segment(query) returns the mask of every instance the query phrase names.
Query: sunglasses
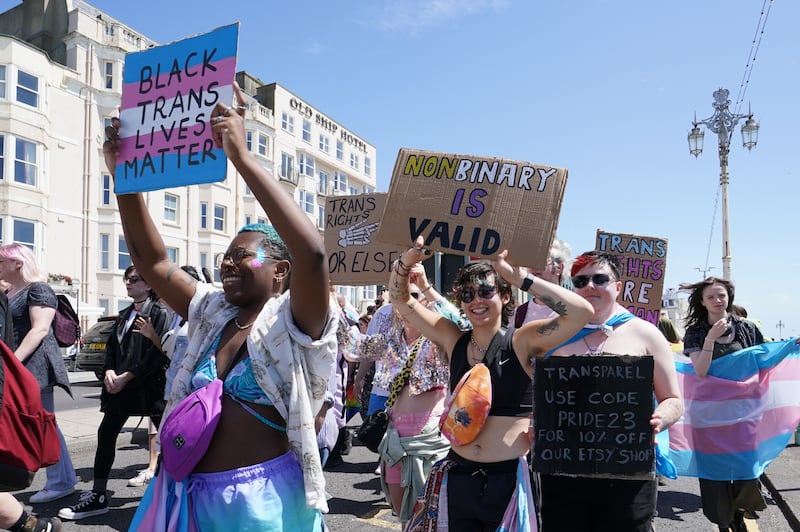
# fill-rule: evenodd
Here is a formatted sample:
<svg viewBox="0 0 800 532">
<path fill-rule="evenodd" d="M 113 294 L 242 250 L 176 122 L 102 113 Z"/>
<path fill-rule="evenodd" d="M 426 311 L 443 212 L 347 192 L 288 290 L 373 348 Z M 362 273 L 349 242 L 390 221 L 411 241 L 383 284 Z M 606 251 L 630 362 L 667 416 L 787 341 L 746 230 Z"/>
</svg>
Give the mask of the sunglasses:
<svg viewBox="0 0 800 532">
<path fill-rule="evenodd" d="M 126 282 L 133 284 L 138 283 L 138 282 L 143 280 L 144 279 L 140 276 L 134 275 L 125 279 L 125 283 Z"/>
<path fill-rule="evenodd" d="M 416 300 L 418 300 L 420 296 L 420 292 L 410 292 L 410 296 Z"/>
<path fill-rule="evenodd" d="M 572 277 L 572 283 L 575 288 L 581 289 L 587 286 L 590 280 L 595 287 L 602 287 L 609 283 L 613 279 L 607 274 L 595 274 L 593 275 L 578 275 Z"/>
<path fill-rule="evenodd" d="M 477 295 L 482 299 L 492 299 L 497 292 L 497 286 L 491 285 L 480 285 L 477 290 Z M 462 288 L 457 292 L 458 299 L 465 303 L 471 303 L 475 298 L 476 294 L 476 290 L 470 287 Z"/>
</svg>

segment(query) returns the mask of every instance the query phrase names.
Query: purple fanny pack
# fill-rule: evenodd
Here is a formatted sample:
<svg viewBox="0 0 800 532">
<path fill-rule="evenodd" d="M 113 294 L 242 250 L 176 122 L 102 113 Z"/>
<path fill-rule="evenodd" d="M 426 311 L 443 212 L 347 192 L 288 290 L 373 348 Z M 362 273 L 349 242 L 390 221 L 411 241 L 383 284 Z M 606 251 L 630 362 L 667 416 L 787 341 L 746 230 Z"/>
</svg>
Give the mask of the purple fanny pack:
<svg viewBox="0 0 800 532">
<path fill-rule="evenodd" d="M 217 378 L 206 386 L 193 392 L 182 400 L 168 415 L 161 427 L 162 464 L 170 475 L 177 481 L 182 481 L 191 473 L 207 451 L 221 415 L 222 405 L 223 381 Z"/>
</svg>

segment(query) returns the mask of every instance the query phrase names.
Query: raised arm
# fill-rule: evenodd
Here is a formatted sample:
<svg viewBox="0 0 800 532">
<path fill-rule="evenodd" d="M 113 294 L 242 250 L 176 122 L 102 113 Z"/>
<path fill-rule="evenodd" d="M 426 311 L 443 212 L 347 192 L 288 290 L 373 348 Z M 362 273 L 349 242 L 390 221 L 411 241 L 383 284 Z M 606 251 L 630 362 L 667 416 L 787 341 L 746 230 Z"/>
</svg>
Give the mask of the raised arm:
<svg viewBox="0 0 800 532">
<path fill-rule="evenodd" d="M 329 278 L 323 241 L 316 227 L 273 175 L 264 168 L 247 149 L 243 118 L 246 102 L 238 85 L 233 84 L 238 113 L 220 103 L 212 114 L 212 125 L 215 142 L 223 147 L 227 156 L 245 181 L 285 243 L 292 257 L 292 270 L 290 278 L 291 308 L 295 322 L 300 329 L 313 338 L 319 338 L 323 331 L 329 309 Z"/>
<path fill-rule="evenodd" d="M 197 282 L 168 258 L 165 244 L 150 215 L 141 193 L 117 195 L 117 199 L 123 231 L 130 254 L 138 273 L 145 277 L 148 283 L 169 305 L 173 309 L 183 317 L 187 319 L 189 302 L 194 294 Z M 104 143 L 103 148 L 107 168 L 114 177 L 120 143 L 119 132 L 120 122 L 115 118 L 106 130 L 108 140 Z"/>
<path fill-rule="evenodd" d="M 512 266 L 506 261 L 507 251 L 503 250 L 492 263 L 496 271 L 513 286 L 520 287 L 526 279 L 533 279 L 526 292 L 535 297 L 537 302 L 546 305 L 559 315 L 553 318 L 526 323 L 516 331 L 512 340 L 515 351 L 522 362 L 536 356 L 541 356 L 551 349 L 572 338 L 594 315 L 594 310 L 590 303 L 579 295 L 558 285 L 544 280 L 526 272 L 523 268 Z"/>
<path fill-rule="evenodd" d="M 405 320 L 406 319 L 426 337 L 443 348 L 445 355 L 449 361 L 453 349 L 462 333 L 458 326 L 444 316 L 425 307 L 410 296 L 409 285 L 409 276 L 416 265 L 422 260 L 430 256 L 430 251 L 422 248 L 422 243 L 420 238 L 415 245 L 404 253 L 402 257 L 393 264 L 389 284 L 391 303 Z"/>
</svg>

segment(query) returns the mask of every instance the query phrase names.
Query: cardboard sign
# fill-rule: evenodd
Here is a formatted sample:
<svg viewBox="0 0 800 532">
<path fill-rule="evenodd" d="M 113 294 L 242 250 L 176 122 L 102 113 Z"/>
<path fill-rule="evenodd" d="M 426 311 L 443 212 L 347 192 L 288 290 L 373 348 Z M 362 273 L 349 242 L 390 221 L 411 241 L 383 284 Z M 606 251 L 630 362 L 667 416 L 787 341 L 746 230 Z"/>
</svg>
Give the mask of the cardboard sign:
<svg viewBox="0 0 800 532">
<path fill-rule="evenodd" d="M 667 248 L 667 239 L 629 234 L 609 233 L 597 230 L 596 250 L 611 253 L 618 256 L 621 267 L 621 279 L 623 286 L 618 302 L 636 316 L 657 325 L 660 314 L 666 264 Z"/>
<path fill-rule="evenodd" d="M 653 391 L 653 357 L 580 355 L 567 357 L 555 356 L 536 361 L 534 380 L 534 470 L 544 474 L 633 479 L 654 479 L 655 458 L 653 429 L 649 424 L 654 408 Z"/>
<path fill-rule="evenodd" d="M 116 167 L 115 193 L 141 192 L 186 185 L 222 181 L 226 177 L 227 161 L 223 148 L 214 146 L 210 122 L 211 112 L 219 101 L 231 105 L 233 98 L 232 84 L 235 74 L 238 37 L 238 23 L 207 33 L 144 51 L 128 54 L 125 59 L 120 117 L 121 123 L 120 135 L 122 143 Z"/>
<path fill-rule="evenodd" d="M 387 199 L 387 193 L 373 193 L 348 196 L 332 196 L 327 199 L 325 213 L 325 244 L 331 281 L 339 285 L 361 285 L 388 284 L 391 264 L 396 259 L 400 257 L 406 248 L 375 241 L 374 237 L 379 227 Z"/>
<path fill-rule="evenodd" d="M 540 269 L 545 267 L 557 226 L 568 170 L 531 163 L 487 157 L 460 155 L 405 149 L 400 149 L 393 172 L 387 205 L 377 239 L 409 248 L 420 234 L 425 237 L 425 245 L 435 250 L 458 255 L 491 258 L 504 249 L 509 249 L 509 263 Z"/>
</svg>

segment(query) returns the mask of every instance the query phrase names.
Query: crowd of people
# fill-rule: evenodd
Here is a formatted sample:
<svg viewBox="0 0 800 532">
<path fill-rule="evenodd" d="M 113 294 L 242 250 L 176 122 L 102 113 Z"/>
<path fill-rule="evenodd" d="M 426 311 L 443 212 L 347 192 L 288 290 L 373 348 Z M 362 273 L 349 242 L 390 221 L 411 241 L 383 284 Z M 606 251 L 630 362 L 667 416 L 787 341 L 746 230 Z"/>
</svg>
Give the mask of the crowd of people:
<svg viewBox="0 0 800 532">
<path fill-rule="evenodd" d="M 132 304 L 119 314 L 108 340 L 91 489 L 57 513 L 60 519 L 78 520 L 108 512 L 107 484 L 115 457 L 117 436 L 130 416 L 147 416 L 151 422 L 148 465 L 129 484 L 147 487 L 129 530 L 325 530 L 323 515 L 328 509 L 323 469 L 341 463 L 353 437 L 345 423 L 359 405 L 362 418 L 386 409 L 389 423 L 378 449 L 378 472 L 387 502 L 405 530 L 496 530 L 515 522 L 513 530 L 588 531 L 599 521 L 615 531 L 651 531 L 657 498 L 657 480 L 538 474 L 531 466 L 534 366 L 541 358 L 577 355 L 635 355 L 653 358 L 653 411 L 646 428 L 654 437 L 680 419 L 684 410 L 670 343 L 679 341 L 672 323 L 656 326 L 632 315 L 617 302 L 623 286 L 617 256 L 588 250 L 572 261 L 568 245 L 556 239 L 544 270 L 530 270 L 508 263 L 505 250 L 489 260 L 471 260 L 456 273 L 451 294 L 440 294 L 430 282 L 421 263 L 432 255 L 420 238 L 393 263 L 387 291 L 360 315 L 330 283 L 322 238 L 295 201 L 286 201 L 280 185 L 247 151 L 243 120 L 246 102 L 236 86 L 237 106 L 218 104 L 210 119 L 214 137 L 267 214 L 271 223 L 243 226 L 217 260 L 222 288 L 203 280 L 193 268 L 174 264 L 140 193 L 117 196 L 122 226 L 133 263 L 122 276 Z M 53 413 L 55 386 L 70 393 L 69 380 L 52 328 L 57 300 L 26 245 L 0 246 L 0 278 L 5 284 L 0 305 L 0 333 L 40 384 L 43 407 Z M 681 287 L 690 292 L 684 348 L 699 376 L 706 376 L 711 361 L 765 341 L 755 324 L 733 313 L 733 286 L 729 281 L 711 278 Z M 758 479 L 727 481 L 699 479 L 704 514 L 722 530 L 745 531 L 743 519 L 765 508 Z M 72 495 L 78 480 L 60 430 L 61 461 L 47 468 L 45 486 L 28 500 L 35 505 Z M 441 429 L 452 403 L 470 381 L 490 383 L 491 395 L 468 410 L 470 430 L 456 436 Z M 59 530 L 59 519 L 32 516 L 14 497 L 0 493 L 0 525 L 10 530 Z M 217 401 L 219 415 L 211 421 L 180 418 L 187 402 Z M 104 152 L 108 169 L 113 173 L 119 146 L 119 120 L 106 130 Z M 167 427 L 178 431 L 179 438 L 161 438 Z M 514 289 L 529 300 L 517 306 Z M 219 390 L 210 400 L 204 391 Z"/>
</svg>

